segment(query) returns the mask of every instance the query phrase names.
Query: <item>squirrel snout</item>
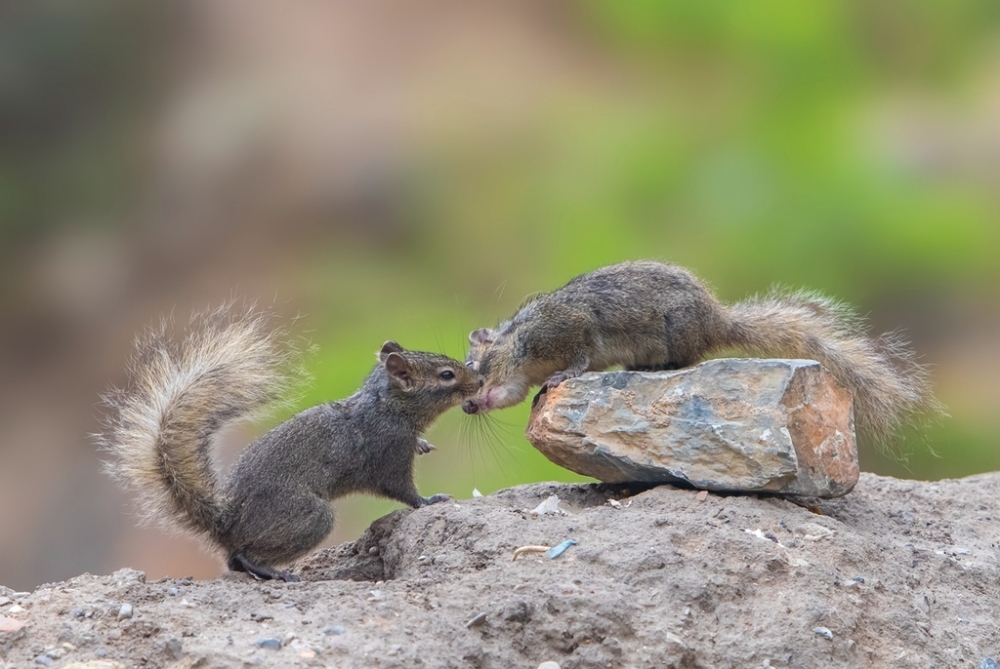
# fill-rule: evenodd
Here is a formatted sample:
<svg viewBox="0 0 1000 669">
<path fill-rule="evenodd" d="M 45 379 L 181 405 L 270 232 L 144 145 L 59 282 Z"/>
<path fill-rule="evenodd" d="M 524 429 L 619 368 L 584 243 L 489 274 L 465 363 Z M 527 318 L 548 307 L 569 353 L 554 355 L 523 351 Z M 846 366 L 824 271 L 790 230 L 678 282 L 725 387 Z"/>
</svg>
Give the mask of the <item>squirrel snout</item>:
<svg viewBox="0 0 1000 669">
<path fill-rule="evenodd" d="M 480 407 L 475 400 L 466 400 L 462 405 L 462 410 L 467 414 L 473 414 L 478 413 Z"/>
</svg>

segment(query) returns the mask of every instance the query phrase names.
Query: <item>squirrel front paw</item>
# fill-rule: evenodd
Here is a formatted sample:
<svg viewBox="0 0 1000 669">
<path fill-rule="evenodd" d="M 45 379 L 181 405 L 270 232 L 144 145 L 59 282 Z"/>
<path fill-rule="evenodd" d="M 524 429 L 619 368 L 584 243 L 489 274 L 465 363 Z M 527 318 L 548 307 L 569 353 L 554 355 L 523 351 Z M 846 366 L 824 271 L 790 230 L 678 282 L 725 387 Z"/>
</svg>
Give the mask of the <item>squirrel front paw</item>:
<svg viewBox="0 0 1000 669">
<path fill-rule="evenodd" d="M 580 375 L 570 370 L 564 370 L 551 375 L 543 384 L 541 388 L 544 391 L 556 387 L 568 379 L 574 378 Z"/>
<path fill-rule="evenodd" d="M 416 454 L 419 455 L 430 453 L 432 451 L 436 450 L 436 447 L 423 438 L 418 438 L 416 443 L 415 450 Z"/>
</svg>

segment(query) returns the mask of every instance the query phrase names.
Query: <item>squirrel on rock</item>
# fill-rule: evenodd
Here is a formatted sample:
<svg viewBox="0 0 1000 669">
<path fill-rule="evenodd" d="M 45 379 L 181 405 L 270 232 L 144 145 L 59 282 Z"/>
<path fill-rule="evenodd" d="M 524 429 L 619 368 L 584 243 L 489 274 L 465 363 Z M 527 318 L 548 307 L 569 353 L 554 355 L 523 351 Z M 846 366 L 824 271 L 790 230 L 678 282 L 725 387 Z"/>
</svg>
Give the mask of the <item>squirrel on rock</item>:
<svg viewBox="0 0 1000 669">
<path fill-rule="evenodd" d="M 890 438 L 897 428 L 921 414 L 942 410 L 930 389 L 928 373 L 905 342 L 893 332 L 873 339 L 850 307 L 814 293 L 779 291 L 726 306 L 686 268 L 654 261 L 631 261 L 603 267 L 575 278 L 561 288 L 531 298 L 497 328 L 473 330 L 465 364 L 442 355 L 407 350 L 390 340 L 377 352 L 378 363 L 357 392 L 345 399 L 316 405 L 283 422 L 246 447 L 221 482 L 210 457 L 214 436 L 228 423 L 271 405 L 288 390 L 290 354 L 264 313 L 227 307 L 197 317 L 182 342 L 171 342 L 164 327 L 138 342 L 128 386 L 105 397 L 112 413 L 97 441 L 115 457 L 107 469 L 127 486 L 138 492 L 146 516 L 191 530 L 225 553 L 228 567 L 264 579 L 299 580 L 296 575 L 274 568 L 300 557 L 319 544 L 333 528 L 332 500 L 356 492 L 371 493 L 419 507 L 448 499 L 448 495 L 420 496 L 413 481 L 413 458 L 434 448 L 420 436 L 441 413 L 458 404 L 471 415 L 521 403 L 534 385 L 546 390 L 580 374 L 620 365 L 627 370 L 650 371 L 684 368 L 720 350 L 736 349 L 751 355 L 803 358 L 819 361 L 852 395 L 859 427 L 881 442 Z"/>
<path fill-rule="evenodd" d="M 754 356 L 813 359 L 819 361 L 853 396 L 858 426 L 881 443 L 916 415 L 942 410 L 930 389 L 928 373 L 902 338 L 892 332 L 875 339 L 868 337 L 861 320 L 848 306 L 809 291 L 776 291 L 726 307 L 700 280 L 683 267 L 654 261 L 630 261 L 603 267 L 576 277 L 561 288 L 529 298 L 512 316 L 495 327 L 472 331 L 466 363 L 486 378 L 481 392 L 463 403 L 463 411 L 472 415 L 515 405 L 525 399 L 531 387 L 541 385 L 543 392 L 585 372 L 603 370 L 618 364 L 631 371 L 672 370 L 690 366 L 712 353 L 732 348 Z"/>
<path fill-rule="evenodd" d="M 345 399 L 314 406 L 283 422 L 246 447 L 221 482 L 210 457 L 213 438 L 228 422 L 251 415 L 281 399 L 290 384 L 286 370 L 291 355 L 279 340 L 280 331 L 270 329 L 268 316 L 252 309 L 240 311 L 230 306 L 197 317 L 180 345 L 169 341 L 165 327 L 138 341 L 128 387 L 110 392 L 105 399 L 113 411 L 97 441 L 115 457 L 107 467 L 113 475 L 138 493 L 146 516 L 191 530 L 225 553 L 228 567 L 263 579 L 300 580 L 295 574 L 274 569 L 309 552 L 329 534 L 335 521 L 330 501 L 357 491 L 382 496 L 416 507 L 448 500 L 448 494 L 421 497 L 413 481 L 413 458 L 434 448 L 420 436 L 441 413 L 476 395 L 482 384 L 480 375 L 462 363 L 442 355 L 407 350 L 388 340 L 378 353 L 378 363 L 357 392 Z"/>
</svg>

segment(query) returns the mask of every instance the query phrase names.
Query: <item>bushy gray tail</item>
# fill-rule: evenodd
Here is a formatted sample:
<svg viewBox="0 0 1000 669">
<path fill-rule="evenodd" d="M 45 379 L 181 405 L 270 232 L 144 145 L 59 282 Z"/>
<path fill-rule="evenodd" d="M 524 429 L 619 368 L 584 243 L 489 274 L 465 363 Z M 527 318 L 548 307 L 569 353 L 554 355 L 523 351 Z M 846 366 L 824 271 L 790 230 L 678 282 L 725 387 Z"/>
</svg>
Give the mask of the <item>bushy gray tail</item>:
<svg viewBox="0 0 1000 669">
<path fill-rule="evenodd" d="M 901 426 L 912 423 L 923 416 L 941 412 L 943 408 L 933 395 L 927 370 L 917 362 L 907 342 L 897 333 L 888 333 L 874 339 L 868 336 L 862 319 L 848 306 L 812 292 L 774 290 L 765 296 L 752 298 L 729 307 L 728 312 L 732 322 L 728 344 L 754 355 L 818 360 L 853 395 L 855 414 L 859 429 L 874 439 L 877 445 L 887 444 Z"/>
<path fill-rule="evenodd" d="M 114 455 L 113 461 L 106 463 L 106 470 L 128 488 L 138 492 L 143 518 L 192 530 L 213 538 L 225 503 L 220 494 L 210 452 L 212 437 L 228 422 L 251 415 L 281 399 L 290 385 L 286 370 L 293 354 L 279 343 L 280 331 L 271 329 L 269 316 L 250 307 L 241 310 L 230 304 L 216 310 L 196 315 L 180 344 L 169 341 L 167 323 L 137 340 L 127 388 L 111 390 L 103 399 L 112 412 L 96 438 L 99 445 Z"/>
</svg>

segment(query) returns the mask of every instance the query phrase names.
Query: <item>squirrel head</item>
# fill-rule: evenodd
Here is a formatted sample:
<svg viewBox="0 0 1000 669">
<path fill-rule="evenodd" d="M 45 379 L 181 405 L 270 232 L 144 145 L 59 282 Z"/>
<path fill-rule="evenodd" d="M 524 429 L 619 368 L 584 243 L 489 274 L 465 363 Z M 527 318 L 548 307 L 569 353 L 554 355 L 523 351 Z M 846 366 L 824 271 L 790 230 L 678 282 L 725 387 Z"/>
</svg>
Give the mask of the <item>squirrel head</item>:
<svg viewBox="0 0 1000 669">
<path fill-rule="evenodd" d="M 468 414 L 484 413 L 493 410 L 515 405 L 525 399 L 533 379 L 532 362 L 524 352 L 519 356 L 515 354 L 514 335 L 510 333 L 502 333 L 497 329 L 481 328 L 471 332 L 469 336 L 470 347 L 466 356 L 466 366 L 483 376 L 484 386 L 477 396 L 463 402 L 463 411 Z"/>
<path fill-rule="evenodd" d="M 433 417 L 477 394 L 481 388 L 483 381 L 481 375 L 457 360 L 441 354 L 407 350 L 395 341 L 386 341 L 377 354 L 379 364 L 384 370 L 392 393 L 410 403 L 420 406 L 420 410 L 432 413 Z"/>
</svg>

